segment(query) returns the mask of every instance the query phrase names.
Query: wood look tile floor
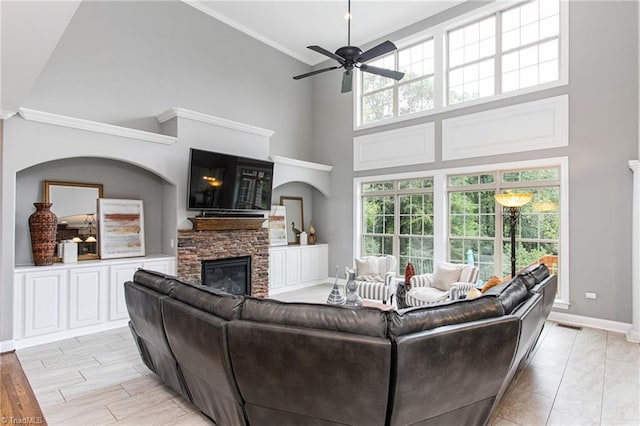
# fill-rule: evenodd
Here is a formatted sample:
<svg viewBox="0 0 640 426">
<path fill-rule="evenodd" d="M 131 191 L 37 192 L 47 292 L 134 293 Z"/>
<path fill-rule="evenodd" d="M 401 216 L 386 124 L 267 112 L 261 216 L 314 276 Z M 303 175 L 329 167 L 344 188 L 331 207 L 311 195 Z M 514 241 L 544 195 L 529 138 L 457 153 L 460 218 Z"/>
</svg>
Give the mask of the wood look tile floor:
<svg viewBox="0 0 640 426">
<path fill-rule="evenodd" d="M 18 350 L 18 356 L 49 425 L 208 425 L 213 424 L 193 406 L 163 384 L 142 364 L 128 327 Z M 494 426 L 523 425 L 640 425 L 640 345 L 627 342 L 622 334 L 586 328 L 579 330 L 565 328 L 549 321 L 532 356 L 515 377 L 490 422 Z M 288 301 L 325 302 L 331 287 L 330 283 L 308 289 L 275 295 L 274 298 Z"/>
</svg>

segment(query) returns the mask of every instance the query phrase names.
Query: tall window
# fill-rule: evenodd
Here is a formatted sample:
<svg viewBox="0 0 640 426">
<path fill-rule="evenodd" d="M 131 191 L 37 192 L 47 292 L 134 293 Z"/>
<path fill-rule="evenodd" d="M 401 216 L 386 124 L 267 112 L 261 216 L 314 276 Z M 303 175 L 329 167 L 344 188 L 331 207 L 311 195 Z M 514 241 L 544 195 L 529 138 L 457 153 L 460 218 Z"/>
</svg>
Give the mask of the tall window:
<svg viewBox="0 0 640 426">
<path fill-rule="evenodd" d="M 507 191 L 530 192 L 534 194 L 533 201 L 522 208 L 516 236 L 516 246 L 517 270 L 541 261 L 557 267 L 557 257 L 559 250 L 560 197 L 559 168 L 512 171 L 499 171 L 481 174 L 450 176 L 448 180 L 449 192 L 449 257 L 452 262 L 460 263 L 466 261 L 469 254 L 473 255 L 474 260 L 480 269 L 480 279 L 484 281 L 494 275 L 505 277 L 510 274 L 510 238 L 508 221 L 504 220 L 502 208 L 495 202 L 494 194 Z"/>
<path fill-rule="evenodd" d="M 374 66 L 398 70 L 405 73 L 405 77 L 398 81 L 358 71 L 356 126 L 370 125 L 390 120 L 398 120 L 412 115 L 436 113 L 466 102 L 486 102 L 500 95 L 535 90 L 539 86 L 552 82 L 562 83 L 566 78 L 567 49 L 561 49 L 564 23 L 568 21 L 565 8 L 559 0 L 528 0 L 512 6 L 497 2 L 475 11 L 470 15 L 456 18 L 429 29 L 429 34 L 419 41 L 419 35 L 406 47 L 399 41 L 400 49 L 369 63 Z"/>
<path fill-rule="evenodd" d="M 433 178 L 429 178 L 401 180 L 362 184 L 362 240 L 361 251 L 362 255 L 374 255 L 391 254 L 398 258 L 401 271 L 408 262 L 412 262 L 418 273 L 424 273 L 433 271 L 433 240 L 434 236 L 433 215 Z"/>
</svg>

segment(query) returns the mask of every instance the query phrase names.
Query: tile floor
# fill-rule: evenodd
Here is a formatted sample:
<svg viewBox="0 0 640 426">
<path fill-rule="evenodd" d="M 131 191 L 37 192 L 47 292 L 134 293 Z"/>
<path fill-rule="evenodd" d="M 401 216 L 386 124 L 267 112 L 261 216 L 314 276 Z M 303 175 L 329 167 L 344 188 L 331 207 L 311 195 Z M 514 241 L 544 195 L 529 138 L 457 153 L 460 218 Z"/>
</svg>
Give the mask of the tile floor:
<svg viewBox="0 0 640 426">
<path fill-rule="evenodd" d="M 49 425 L 208 425 L 212 424 L 190 404 L 164 385 L 142 364 L 128 328 L 120 329 L 79 337 L 19 350 L 18 355 Z M 516 376 L 491 421 L 493 426 L 524 425 L 640 425 L 640 345 L 627 342 L 621 334 L 585 328 L 580 331 L 559 326 L 549 321 L 534 352 L 526 366 Z M 325 284 L 308 289 L 279 294 L 273 298 L 289 301 L 324 302 L 332 286 Z"/>
</svg>

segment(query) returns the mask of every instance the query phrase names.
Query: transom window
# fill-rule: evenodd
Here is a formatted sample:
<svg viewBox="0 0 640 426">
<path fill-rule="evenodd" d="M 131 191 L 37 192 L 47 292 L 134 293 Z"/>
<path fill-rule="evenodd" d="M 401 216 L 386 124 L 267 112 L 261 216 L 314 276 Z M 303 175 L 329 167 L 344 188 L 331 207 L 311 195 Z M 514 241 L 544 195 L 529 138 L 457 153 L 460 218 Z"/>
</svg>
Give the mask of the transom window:
<svg viewBox="0 0 640 426">
<path fill-rule="evenodd" d="M 357 106 L 356 123 L 357 127 L 442 111 L 470 101 L 487 101 L 498 96 L 512 95 L 534 90 L 539 86 L 554 82 L 566 83 L 566 50 L 561 50 L 564 23 L 567 22 L 566 9 L 559 0 L 530 0 L 511 7 L 495 3 L 473 12 L 474 16 L 460 17 L 432 28 L 424 38 L 404 46 L 402 41 L 398 42 L 400 49 L 369 63 L 374 66 L 398 70 L 406 74 L 400 82 L 361 71 L 357 75 Z"/>
<path fill-rule="evenodd" d="M 360 95 L 361 112 L 360 121 L 366 124 L 434 108 L 434 42 L 432 38 L 425 41 L 403 49 L 367 63 L 378 68 L 397 69 L 405 73 L 405 77 L 400 82 L 370 73 L 362 73 Z"/>
</svg>

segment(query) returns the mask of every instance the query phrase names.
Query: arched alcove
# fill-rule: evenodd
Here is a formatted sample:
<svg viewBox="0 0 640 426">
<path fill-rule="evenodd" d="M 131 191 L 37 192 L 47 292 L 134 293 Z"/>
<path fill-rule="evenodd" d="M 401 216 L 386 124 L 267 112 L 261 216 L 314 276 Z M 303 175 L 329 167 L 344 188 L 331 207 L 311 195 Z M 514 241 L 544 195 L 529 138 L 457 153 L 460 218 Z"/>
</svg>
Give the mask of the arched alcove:
<svg viewBox="0 0 640 426">
<path fill-rule="evenodd" d="M 170 245 L 176 234 L 176 209 L 166 208 L 167 205 L 177 206 L 177 192 L 175 184 L 143 167 L 128 162 L 105 158 L 93 157 L 74 157 L 50 161 L 31 166 L 16 173 L 15 236 L 15 265 L 31 264 L 32 260 L 28 226 L 28 217 L 34 210 L 33 203 L 43 199 L 43 180 L 50 180 L 72 182 L 99 183 L 103 185 L 105 198 L 138 199 L 144 202 L 145 243 L 147 254 L 166 254 L 175 255 L 175 251 Z"/>
</svg>

